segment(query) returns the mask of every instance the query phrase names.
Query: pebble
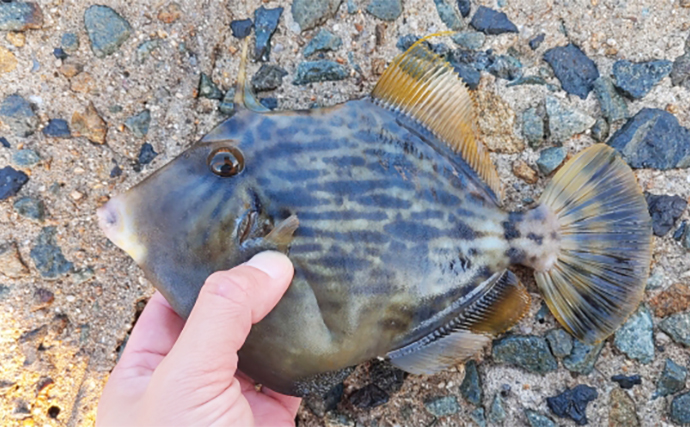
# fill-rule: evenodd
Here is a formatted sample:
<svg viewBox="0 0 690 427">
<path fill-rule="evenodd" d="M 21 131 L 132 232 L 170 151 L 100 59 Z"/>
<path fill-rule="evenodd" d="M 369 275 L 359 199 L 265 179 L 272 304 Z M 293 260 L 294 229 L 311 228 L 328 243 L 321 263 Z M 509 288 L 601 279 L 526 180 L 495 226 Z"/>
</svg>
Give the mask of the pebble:
<svg viewBox="0 0 690 427">
<path fill-rule="evenodd" d="M 690 424 L 690 392 L 686 392 L 675 397 L 671 403 L 670 412 L 671 420 L 680 425 L 686 425 Z"/>
<path fill-rule="evenodd" d="M 16 243 L 12 242 L 7 243 L 0 243 L 0 273 L 9 278 L 19 278 L 27 275 L 29 271 L 25 264 L 24 264 L 18 251 Z"/>
<path fill-rule="evenodd" d="M 652 399 L 663 397 L 677 393 L 685 388 L 685 383 L 687 378 L 688 370 L 684 367 L 677 364 L 671 359 L 667 358 L 665 362 L 664 368 L 657 382 L 657 386 L 656 390 L 652 396 Z"/>
<path fill-rule="evenodd" d="M 231 115 L 235 113 L 234 98 L 236 92 L 234 88 L 230 88 L 225 94 L 222 100 L 219 105 L 219 110 L 222 114 Z"/>
<path fill-rule="evenodd" d="M 542 33 L 533 38 L 529 41 L 529 45 L 532 50 L 535 50 L 539 48 L 545 39 L 545 35 L 546 34 Z"/>
<path fill-rule="evenodd" d="M 653 331 L 653 323 L 651 315 L 647 307 L 642 304 L 634 314 L 630 316 L 620 329 L 615 333 L 614 344 L 620 351 L 624 353 L 631 359 L 636 360 L 644 364 L 651 363 L 654 359 L 655 351 Z"/>
<path fill-rule="evenodd" d="M 318 33 L 312 38 L 306 46 L 303 53 L 306 58 L 318 52 L 325 51 L 334 51 L 341 47 L 342 43 L 342 39 L 326 29 L 320 29 Z"/>
<path fill-rule="evenodd" d="M 230 23 L 230 27 L 233 35 L 235 38 L 242 39 L 250 35 L 253 27 L 253 23 L 251 19 L 247 18 L 242 20 L 235 20 Z"/>
<path fill-rule="evenodd" d="M 476 361 L 471 360 L 465 364 L 465 376 L 460 386 L 460 392 L 465 400 L 477 406 L 481 406 L 482 402 L 482 387 Z"/>
<path fill-rule="evenodd" d="M 690 167 L 690 129 L 682 127 L 675 116 L 661 109 L 644 108 L 633 117 L 627 121 L 625 125 L 614 134 L 607 143 L 619 151 L 628 164 L 633 168 L 649 168 L 663 170 Z"/>
<path fill-rule="evenodd" d="M 512 168 L 513 174 L 524 181 L 529 184 L 535 184 L 538 180 L 538 176 L 537 172 L 528 165 L 524 160 L 518 159 L 513 164 Z"/>
<path fill-rule="evenodd" d="M 345 67 L 335 61 L 322 60 L 316 61 L 306 61 L 299 63 L 296 71 L 296 75 L 293 81 L 293 84 L 300 85 L 317 82 L 342 80 L 348 77 L 349 74 Z"/>
<path fill-rule="evenodd" d="M 565 357 L 570 355 L 573 349 L 573 340 L 572 336 L 562 329 L 555 329 L 550 331 L 546 335 L 546 339 L 553 355 L 560 358 Z"/>
<path fill-rule="evenodd" d="M 275 110 L 278 106 L 278 102 L 277 98 L 271 97 L 268 97 L 264 98 L 260 98 L 259 103 L 270 110 Z"/>
<path fill-rule="evenodd" d="M 594 118 L 579 110 L 565 106 L 554 96 L 547 95 L 546 100 L 546 113 L 548 117 L 550 139 L 557 143 L 562 143 L 568 140 L 575 135 L 582 133 L 593 126 L 596 121 Z"/>
<path fill-rule="evenodd" d="M 31 104 L 20 95 L 14 94 L 6 97 L 0 105 L 0 120 L 8 126 L 15 136 L 22 137 L 27 137 L 33 134 L 37 128 L 39 123 L 39 119 L 33 110 Z"/>
<path fill-rule="evenodd" d="M 538 112 L 537 108 L 533 107 L 524 111 L 521 117 L 522 119 L 522 134 L 532 148 L 540 146 L 544 139 L 544 119 Z"/>
<path fill-rule="evenodd" d="M 161 21 L 167 24 L 170 24 L 178 20 L 182 15 L 182 11 L 180 5 L 177 3 L 173 2 L 168 5 L 160 9 L 157 18 Z"/>
<path fill-rule="evenodd" d="M 391 394 L 395 393 L 400 390 L 404 383 L 407 374 L 403 371 L 386 362 L 377 360 L 373 360 L 370 365 L 369 372 L 369 376 L 373 384 L 375 384 L 384 391 Z"/>
<path fill-rule="evenodd" d="M 608 121 L 610 124 L 620 120 L 626 119 L 630 117 L 627 106 L 625 101 L 615 88 L 610 78 L 606 76 L 601 76 L 594 82 L 593 87 L 594 91 L 599 101 L 602 114 Z"/>
<path fill-rule="evenodd" d="M 676 342 L 690 348 L 690 312 L 684 312 L 682 313 L 675 314 L 663 320 L 659 325 L 660 329 L 666 333 Z"/>
<path fill-rule="evenodd" d="M 457 3 L 458 9 L 463 17 L 465 17 L 469 16 L 471 9 L 471 5 L 470 0 L 457 0 Z"/>
<path fill-rule="evenodd" d="M 92 5 L 84 12 L 84 24 L 91 43 L 91 48 L 94 54 L 100 58 L 110 55 L 116 52 L 125 41 L 129 38 L 132 33 L 132 29 L 128 21 L 110 7 L 99 5 Z"/>
<path fill-rule="evenodd" d="M 21 167 L 28 167 L 34 165 L 40 161 L 40 157 L 37 152 L 31 149 L 22 149 L 15 152 L 13 156 L 13 163 Z"/>
<path fill-rule="evenodd" d="M 563 359 L 563 366 L 570 371 L 584 375 L 589 375 L 594 369 L 594 367 L 604 346 L 604 342 L 593 345 L 585 344 L 578 340 L 573 340 L 573 349 L 570 355 Z"/>
<path fill-rule="evenodd" d="M 155 39 L 151 39 L 153 40 L 148 40 L 143 42 L 139 44 L 136 50 L 136 55 L 138 63 L 143 64 L 149 56 L 151 56 L 152 52 L 156 50 L 160 46 L 159 40 Z"/>
<path fill-rule="evenodd" d="M 462 63 L 452 62 L 451 64 L 456 72 L 466 84 L 470 90 L 476 90 L 479 85 L 481 77 L 481 73 L 470 65 Z"/>
<path fill-rule="evenodd" d="M 489 151 L 509 154 L 522 152 L 525 147 L 524 141 L 516 135 L 514 131 L 516 119 L 515 113 L 507 102 L 495 93 L 491 91 L 488 90 L 484 91 L 478 91 L 475 93 L 476 103 L 481 108 L 477 115 L 477 121 L 480 137 Z"/>
<path fill-rule="evenodd" d="M 302 31 L 311 29 L 325 22 L 330 18 L 334 16 L 338 8 L 343 0 L 294 0 L 291 9 L 294 20 L 298 23 Z"/>
<path fill-rule="evenodd" d="M 71 129 L 72 127 L 74 137 L 85 137 L 92 142 L 98 144 L 104 144 L 106 140 L 107 128 L 107 124 L 100 116 L 93 103 L 90 102 L 83 114 L 75 110 L 71 120 Z"/>
<path fill-rule="evenodd" d="M 591 135 L 594 140 L 598 142 L 604 142 L 609 135 L 609 130 L 610 128 L 607 120 L 602 117 L 598 117 L 595 122 L 591 129 Z"/>
<path fill-rule="evenodd" d="M 640 421 L 637 415 L 634 402 L 631 398 L 625 391 L 615 387 L 609 394 L 609 427 L 640 427 Z"/>
<path fill-rule="evenodd" d="M 254 56 L 256 60 L 263 62 L 268 62 L 270 55 L 271 43 L 271 39 L 277 27 L 283 11 L 283 7 L 278 7 L 270 9 L 261 6 L 254 12 L 255 42 L 255 47 Z M 293 2 L 293 10 L 295 4 Z"/>
<path fill-rule="evenodd" d="M 115 166 L 111 169 L 110 174 L 110 178 L 114 178 L 118 177 L 122 175 L 123 171 L 119 165 L 115 164 Z"/>
<path fill-rule="evenodd" d="M 0 200 L 4 200 L 17 194 L 24 185 L 28 182 L 29 178 L 24 172 L 16 170 L 9 166 L 0 169 Z"/>
<path fill-rule="evenodd" d="M 67 120 L 61 119 L 50 119 L 48 123 L 42 130 L 43 134 L 47 137 L 60 138 L 70 138 L 71 134 Z"/>
<path fill-rule="evenodd" d="M 686 209 L 688 203 L 686 199 L 677 195 L 658 195 L 646 192 L 645 196 L 652 222 L 652 226 L 654 235 L 661 237 L 665 236 L 674 226 L 676 222 Z"/>
<path fill-rule="evenodd" d="M 484 408 L 478 408 L 476 409 L 470 413 L 470 417 L 473 422 L 479 427 L 486 427 L 486 419 L 485 412 Z"/>
<path fill-rule="evenodd" d="M 77 35 L 73 33 L 63 33 L 61 40 L 61 46 L 64 51 L 70 54 L 75 53 L 79 49 L 80 45 L 79 39 Z"/>
<path fill-rule="evenodd" d="M 613 74 L 616 87 L 629 97 L 633 99 L 640 99 L 647 95 L 656 84 L 671 73 L 673 65 L 671 61 L 661 60 L 638 63 L 631 62 L 626 60 L 619 60 L 613 64 Z"/>
<path fill-rule="evenodd" d="M 581 384 L 572 389 L 567 389 L 562 393 L 556 396 L 547 398 L 547 404 L 553 413 L 559 417 L 564 418 L 571 418 L 577 425 L 585 425 L 588 423 L 586 415 L 586 411 L 587 405 L 598 397 L 598 392 L 594 388 Z"/>
<path fill-rule="evenodd" d="M 599 73 L 595 63 L 577 46 L 571 43 L 565 46 L 557 47 L 547 50 L 544 55 L 545 61 L 550 65 L 564 90 L 569 93 L 578 96 L 585 100 L 594 86 L 594 82 L 599 78 Z"/>
<path fill-rule="evenodd" d="M 562 147 L 551 147 L 543 150 L 539 153 L 539 157 L 536 162 L 538 168 L 543 175 L 548 176 L 558 168 L 564 161 L 567 155 L 566 150 Z"/>
<path fill-rule="evenodd" d="M 45 219 L 45 205 L 43 201 L 39 199 L 31 197 L 23 197 L 15 201 L 13 205 L 18 214 L 29 219 L 39 222 L 43 222 Z"/>
<path fill-rule="evenodd" d="M 501 393 L 499 391 L 494 397 L 490 407 L 488 419 L 490 423 L 495 424 L 501 424 L 506 420 L 507 415 L 503 398 Z"/>
<path fill-rule="evenodd" d="M 25 34 L 20 32 L 8 32 L 6 38 L 13 46 L 18 47 L 22 47 L 24 46 L 26 41 Z"/>
<path fill-rule="evenodd" d="M 276 65 L 262 64 L 260 68 L 251 80 L 251 84 L 255 92 L 264 91 L 268 91 L 276 89 L 282 84 L 282 78 L 288 74 L 283 68 Z"/>
<path fill-rule="evenodd" d="M 213 81 L 210 76 L 201 72 L 199 84 L 198 91 L 199 96 L 210 99 L 219 99 L 223 98 L 223 94 L 218 87 Z"/>
<path fill-rule="evenodd" d="M 373 0 L 367 5 L 366 11 L 370 14 L 382 20 L 389 21 L 395 21 L 402 13 L 403 7 L 402 0 Z"/>
<path fill-rule="evenodd" d="M 451 30 L 455 31 L 459 31 L 464 29 L 466 25 L 459 12 L 453 5 L 451 2 L 453 0 L 434 0 L 437 12 L 442 22 Z"/>
<path fill-rule="evenodd" d="M 362 409 L 370 409 L 384 404 L 388 402 L 390 397 L 388 393 L 382 390 L 376 384 L 369 384 L 352 393 L 348 399 L 352 405 Z"/>
<path fill-rule="evenodd" d="M 657 295 L 649 301 L 649 305 L 653 308 L 655 316 L 662 318 L 686 310 L 690 307 L 690 286 L 684 284 L 678 283 Z"/>
<path fill-rule="evenodd" d="M 686 49 L 686 53 L 677 58 L 676 59 L 673 64 L 671 73 L 670 74 L 671 81 L 673 86 L 682 86 L 686 88 L 686 89 L 690 89 L 690 49 Z"/>
<path fill-rule="evenodd" d="M 125 125 L 132 133 L 136 138 L 142 138 L 146 136 L 149 130 L 149 126 L 151 121 L 151 115 L 150 110 L 146 109 L 141 112 L 135 115 L 130 117 L 125 121 Z"/>
<path fill-rule="evenodd" d="M 5 148 L 11 148 L 11 145 L 8 140 L 4 137 L 0 137 L 0 145 Z"/>
<path fill-rule="evenodd" d="M 13 71 L 16 69 L 18 62 L 14 54 L 9 50 L 4 47 L 0 46 L 0 73 L 8 73 Z"/>
<path fill-rule="evenodd" d="M 38 29 L 42 27 L 43 23 L 43 15 L 40 6 L 34 2 L 7 2 L 3 0 L 0 4 L 0 31 L 25 31 L 31 29 Z"/>
<path fill-rule="evenodd" d="M 481 32 L 471 31 L 463 32 L 451 35 L 451 38 L 457 45 L 465 49 L 472 50 L 478 50 L 484 45 L 486 38 L 485 34 Z"/>
<path fill-rule="evenodd" d="M 457 400 L 455 396 L 440 396 L 425 400 L 424 404 L 427 411 L 436 417 L 441 417 L 455 414 L 459 411 L 460 407 Z"/>
<path fill-rule="evenodd" d="M 70 88 L 74 91 L 80 93 L 91 93 L 96 87 L 96 83 L 93 77 L 87 72 L 80 73 L 70 80 Z"/>
<path fill-rule="evenodd" d="M 55 237 L 57 232 L 55 227 L 52 226 L 43 228 L 34 243 L 34 247 L 30 250 L 30 255 L 37 269 L 42 276 L 47 279 L 55 279 L 69 272 L 72 268 L 73 264 L 65 259 L 61 249 L 57 244 Z"/>
<path fill-rule="evenodd" d="M 326 415 L 324 422 L 324 427 L 356 427 L 356 423 L 349 416 L 345 414 L 335 412 L 331 412 Z"/>
<path fill-rule="evenodd" d="M 471 23 L 472 27 L 489 35 L 496 35 L 506 33 L 518 33 L 518 28 L 510 21 L 505 13 L 488 8 L 484 6 L 480 6 L 477 10 L 472 18 Z"/>
<path fill-rule="evenodd" d="M 546 340 L 541 337 L 529 335 L 527 336 L 510 336 L 494 341 L 492 352 L 492 356 L 497 363 L 504 363 L 514 365 L 533 373 L 544 374 L 556 370 L 558 366 L 557 361 L 550 352 Z"/>
<path fill-rule="evenodd" d="M 530 427 L 557 427 L 554 421 L 547 416 L 533 410 L 525 409 L 525 414 L 529 423 Z"/>
<path fill-rule="evenodd" d="M 11 290 L 11 288 L 5 285 L 0 284 L 0 301 L 5 300 L 8 296 Z M 12 385 L 12 383 L 7 383 L 3 381 L 0 381 L 0 388 L 1 388 Z M 2 268 L 1 266 L 0 269 Z"/>
<path fill-rule="evenodd" d="M 678 241 L 682 240 L 686 230 L 688 226 L 688 222 L 687 220 L 683 220 L 672 236 L 674 240 Z"/>
<path fill-rule="evenodd" d="M 145 165 L 151 163 L 158 154 L 153 148 L 153 146 L 149 143 L 144 143 L 141 148 L 138 157 L 138 163 L 141 165 Z"/>
<path fill-rule="evenodd" d="M 68 58 L 67 60 L 63 61 L 58 70 L 61 74 L 68 78 L 72 78 L 84 71 L 84 65 L 80 62 L 72 58 Z"/>
<path fill-rule="evenodd" d="M 682 240 L 681 241 L 682 246 L 686 249 L 690 250 L 690 226 L 686 231 Z"/>
<path fill-rule="evenodd" d="M 416 42 L 420 39 L 420 37 L 413 34 L 405 34 L 407 35 L 400 36 L 396 44 L 396 47 L 401 51 L 406 51 Z"/>
<path fill-rule="evenodd" d="M 341 401 L 344 391 L 344 384 L 340 383 L 327 392 L 323 397 L 312 394 L 304 399 L 306 406 L 318 417 L 323 418 L 325 414 L 336 409 L 337 405 Z"/>
<path fill-rule="evenodd" d="M 499 55 L 494 57 L 493 62 L 487 67 L 487 71 L 499 78 L 511 81 L 515 80 L 521 77 L 523 72 L 522 67 L 522 63 L 517 59 L 509 55 Z"/>
<path fill-rule="evenodd" d="M 79 285 L 84 283 L 96 276 L 92 268 L 86 267 L 87 268 L 80 269 L 73 272 L 72 277 L 72 283 L 75 285 Z"/>
<path fill-rule="evenodd" d="M 53 55 L 54 55 L 56 59 L 63 60 L 67 59 L 68 58 L 68 54 L 61 48 L 55 48 L 53 51 Z"/>
<path fill-rule="evenodd" d="M 619 375 L 615 375 L 611 377 L 611 380 L 615 382 L 623 389 L 632 389 L 635 385 L 639 385 L 642 383 L 641 376 L 637 374 L 631 376 Z"/>
</svg>

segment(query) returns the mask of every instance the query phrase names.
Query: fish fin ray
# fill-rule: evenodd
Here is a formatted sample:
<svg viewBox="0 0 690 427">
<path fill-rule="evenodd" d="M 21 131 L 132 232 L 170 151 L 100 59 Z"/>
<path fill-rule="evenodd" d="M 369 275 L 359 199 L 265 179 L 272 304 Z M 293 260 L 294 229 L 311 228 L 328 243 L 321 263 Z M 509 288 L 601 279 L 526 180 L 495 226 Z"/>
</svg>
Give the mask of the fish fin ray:
<svg viewBox="0 0 690 427">
<path fill-rule="evenodd" d="M 278 223 L 264 238 L 264 240 L 273 243 L 281 250 L 286 250 L 288 245 L 292 242 L 295 232 L 299 226 L 298 216 L 293 214 Z"/>
<path fill-rule="evenodd" d="M 271 111 L 261 104 L 256 97 L 251 88 L 251 83 L 247 76 L 248 48 L 250 37 L 245 37 L 242 47 L 241 58 L 237 80 L 234 101 L 236 107 L 243 107 L 249 110 L 260 113 Z"/>
</svg>

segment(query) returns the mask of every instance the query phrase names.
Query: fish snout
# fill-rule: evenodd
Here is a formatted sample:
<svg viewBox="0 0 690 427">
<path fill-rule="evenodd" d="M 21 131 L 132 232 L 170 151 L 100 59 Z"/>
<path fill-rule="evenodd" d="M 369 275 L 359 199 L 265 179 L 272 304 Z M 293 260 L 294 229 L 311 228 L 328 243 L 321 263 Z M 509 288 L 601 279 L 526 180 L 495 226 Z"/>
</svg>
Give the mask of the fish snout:
<svg viewBox="0 0 690 427">
<path fill-rule="evenodd" d="M 107 238 L 117 246 L 130 255 L 139 265 L 143 261 L 146 253 L 146 248 L 141 243 L 138 234 L 135 229 L 132 216 L 122 195 L 111 198 L 105 205 L 98 208 L 96 212 L 99 226 Z"/>
</svg>

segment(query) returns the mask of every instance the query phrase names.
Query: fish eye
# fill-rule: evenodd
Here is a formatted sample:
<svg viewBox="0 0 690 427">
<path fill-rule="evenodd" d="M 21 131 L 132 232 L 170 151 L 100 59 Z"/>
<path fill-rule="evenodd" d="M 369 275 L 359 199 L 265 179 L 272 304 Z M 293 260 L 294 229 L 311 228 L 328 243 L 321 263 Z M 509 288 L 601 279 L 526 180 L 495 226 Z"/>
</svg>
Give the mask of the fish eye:
<svg viewBox="0 0 690 427">
<path fill-rule="evenodd" d="M 242 172 L 244 168 L 244 158 L 240 150 L 235 147 L 223 147 L 215 150 L 208 156 L 208 165 L 211 171 L 215 174 L 222 177 L 230 177 L 238 174 Z"/>
</svg>

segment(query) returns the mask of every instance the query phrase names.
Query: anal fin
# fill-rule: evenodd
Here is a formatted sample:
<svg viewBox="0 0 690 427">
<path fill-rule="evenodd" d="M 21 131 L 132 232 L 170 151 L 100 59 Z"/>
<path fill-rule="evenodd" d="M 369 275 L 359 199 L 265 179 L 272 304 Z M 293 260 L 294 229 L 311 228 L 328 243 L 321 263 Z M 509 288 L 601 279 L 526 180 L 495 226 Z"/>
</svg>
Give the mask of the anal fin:
<svg viewBox="0 0 690 427">
<path fill-rule="evenodd" d="M 433 374 L 465 361 L 472 357 L 490 342 L 493 337 L 511 328 L 526 314 L 530 303 L 530 298 L 524 287 L 513 273 L 506 270 L 493 276 L 477 288 L 474 295 L 459 309 L 457 314 L 447 323 L 421 339 L 387 354 L 392 364 L 412 374 Z"/>
</svg>

